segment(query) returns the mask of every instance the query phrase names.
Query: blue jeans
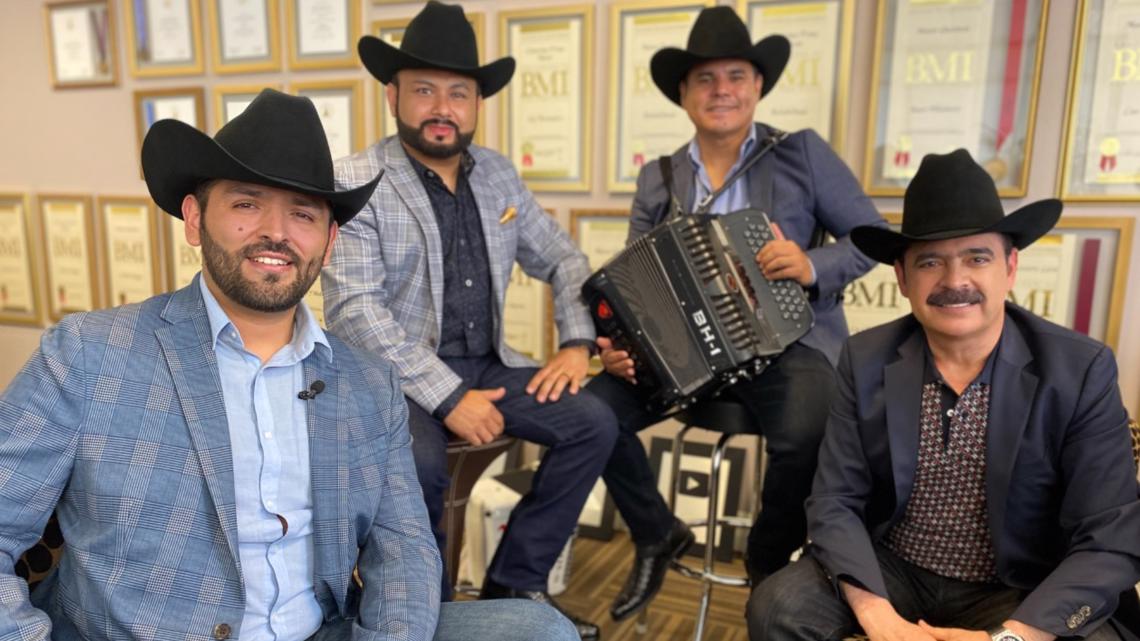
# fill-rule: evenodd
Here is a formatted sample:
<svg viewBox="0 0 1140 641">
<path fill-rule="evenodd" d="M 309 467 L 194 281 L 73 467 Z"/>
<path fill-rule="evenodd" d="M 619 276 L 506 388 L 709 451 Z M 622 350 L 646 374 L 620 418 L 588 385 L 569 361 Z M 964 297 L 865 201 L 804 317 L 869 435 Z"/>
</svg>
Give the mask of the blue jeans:
<svg viewBox="0 0 1140 641">
<path fill-rule="evenodd" d="M 500 599 L 488 601 L 446 602 L 441 604 L 438 622 L 433 641 L 579 641 L 580 637 L 571 623 L 550 606 L 523 599 Z M 352 619 L 342 619 L 322 626 L 308 641 L 347 641 L 352 638 Z"/>
<path fill-rule="evenodd" d="M 799 560 L 760 583 L 749 599 L 746 614 L 750 639 L 754 641 L 816 641 L 839 640 L 861 632 L 857 619 L 845 600 L 837 594 L 822 567 L 808 552 Z M 915 623 L 920 618 L 937 627 L 952 627 L 976 630 L 987 630 L 1002 624 L 1017 607 L 1025 596 L 1023 591 L 1000 584 L 972 583 L 939 576 L 906 562 L 881 546 L 876 546 L 875 550 L 891 604 L 904 619 Z M 1120 639 L 1110 624 L 1104 624 L 1087 637 L 1084 641 L 1116 641 Z"/>
<path fill-rule="evenodd" d="M 521 590 L 546 591 L 549 572 L 577 524 L 579 515 L 610 454 L 617 432 L 616 417 L 602 401 L 584 389 L 574 396 L 565 391 L 557 402 L 539 403 L 524 390 L 537 368 L 513 368 L 503 365 L 496 356 L 476 358 L 448 358 L 443 361 L 473 389 L 506 388 L 506 396 L 495 404 L 504 417 L 506 434 L 548 447 L 532 482 L 531 491 L 515 506 L 502 539 L 486 574 L 499 585 Z M 409 399 L 409 428 L 413 438 L 413 454 L 428 513 L 442 556 L 446 549 L 446 533 L 440 528 L 445 492 L 449 484 L 446 449 L 450 433 L 442 423 Z M 445 570 L 441 594 L 451 594 Z"/>
</svg>

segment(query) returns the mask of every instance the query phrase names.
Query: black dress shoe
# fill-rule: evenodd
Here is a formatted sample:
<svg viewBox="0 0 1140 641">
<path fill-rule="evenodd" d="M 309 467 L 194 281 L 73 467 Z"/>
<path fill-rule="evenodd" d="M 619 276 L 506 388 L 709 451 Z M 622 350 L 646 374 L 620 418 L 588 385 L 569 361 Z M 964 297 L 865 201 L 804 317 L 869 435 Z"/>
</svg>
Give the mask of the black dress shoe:
<svg viewBox="0 0 1140 641">
<path fill-rule="evenodd" d="M 622 589 L 609 610 L 614 621 L 624 620 L 648 605 L 660 589 L 663 583 L 665 572 L 673 561 L 680 558 L 696 539 L 689 527 L 677 520 L 665 541 L 649 545 L 638 546 L 633 566 Z"/>
<path fill-rule="evenodd" d="M 545 591 L 539 591 L 519 590 L 503 586 L 495 582 L 488 575 L 485 579 L 478 599 L 524 598 L 551 606 L 572 622 L 583 641 L 600 641 L 601 636 L 599 627 L 592 623 L 580 619 L 568 613 Z"/>
</svg>

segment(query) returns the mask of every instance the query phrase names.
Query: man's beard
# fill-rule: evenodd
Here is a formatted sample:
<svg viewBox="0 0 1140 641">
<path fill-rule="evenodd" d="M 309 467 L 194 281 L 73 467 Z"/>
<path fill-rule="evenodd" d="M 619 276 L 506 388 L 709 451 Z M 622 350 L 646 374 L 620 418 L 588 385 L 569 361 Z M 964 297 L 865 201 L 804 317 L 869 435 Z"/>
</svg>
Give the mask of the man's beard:
<svg viewBox="0 0 1140 641">
<path fill-rule="evenodd" d="M 438 159 L 446 159 L 454 157 L 468 148 L 474 138 L 474 131 L 465 133 L 461 132 L 457 124 L 452 121 L 444 119 L 430 119 L 425 121 L 417 128 L 404 122 L 397 113 L 395 119 L 400 140 L 405 144 L 428 157 Z M 451 126 L 457 133 L 455 142 L 450 144 L 437 143 L 430 140 L 424 130 L 431 125 L 444 125 Z"/>
<path fill-rule="evenodd" d="M 204 267 L 225 296 L 239 305 L 258 312 L 271 313 L 283 312 L 296 307 L 320 274 L 323 255 L 303 264 L 297 254 L 285 243 L 266 240 L 243 248 L 231 254 L 215 243 L 208 233 L 203 219 L 201 227 L 201 242 Z M 242 275 L 242 265 L 247 258 L 261 252 L 272 252 L 287 256 L 297 271 L 297 277 L 291 285 L 281 285 L 282 275 L 266 274 L 259 282 L 248 279 Z"/>
</svg>

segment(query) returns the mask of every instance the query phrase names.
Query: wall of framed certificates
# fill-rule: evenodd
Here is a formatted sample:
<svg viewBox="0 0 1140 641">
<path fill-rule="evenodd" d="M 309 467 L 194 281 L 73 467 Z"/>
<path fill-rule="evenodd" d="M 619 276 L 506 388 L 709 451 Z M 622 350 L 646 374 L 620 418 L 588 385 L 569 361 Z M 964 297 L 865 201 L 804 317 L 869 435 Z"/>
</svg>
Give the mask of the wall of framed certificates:
<svg viewBox="0 0 1140 641">
<path fill-rule="evenodd" d="M 732 6 L 756 39 L 779 32 L 793 41 L 793 54 L 777 88 L 758 105 L 757 118 L 784 129 L 814 128 L 838 150 L 882 212 L 901 211 L 901 195 L 923 153 L 967 147 L 999 184 L 1007 210 L 1053 195 L 1066 201 L 1064 219 L 1022 278 L 1050 286 L 1023 295 L 1028 303 L 1111 344 L 1118 354 L 1124 398 L 1135 415 L 1140 412 L 1140 323 L 1140 299 L 1126 284 L 1140 281 L 1140 251 L 1130 240 L 1140 198 L 1140 137 L 1136 139 L 1140 77 L 1140 3 L 1130 0 L 553 0 L 466 0 L 483 62 L 513 54 L 519 66 L 511 85 L 483 103 L 476 140 L 509 156 L 537 197 L 595 263 L 620 247 L 639 167 L 685 143 L 693 132 L 684 112 L 663 98 L 648 75 L 648 59 L 660 46 L 684 46 L 694 16 L 704 5 Z M 356 152 L 395 130 L 382 87 L 358 63 L 356 41 L 367 32 L 397 43 L 419 0 L 37 0 L 7 3 L 0 24 L 0 59 L 21 62 L 5 71 L 0 119 L 0 265 L 0 347 L 15 357 L 0 365 L 0 386 L 33 348 L 42 328 L 69 311 L 120 303 L 185 284 L 197 270 L 198 253 L 181 239 L 181 229 L 148 202 L 138 163 L 139 143 L 154 120 L 173 116 L 213 134 L 266 86 L 308 95 L 318 102 L 336 156 Z M 520 350 L 541 359 L 558 345 L 548 290 L 519 273 L 505 326 Z M 891 274 L 879 271 L 847 290 L 850 303 L 887 300 Z M 853 326 L 885 319 L 885 312 L 848 307 Z"/>
</svg>

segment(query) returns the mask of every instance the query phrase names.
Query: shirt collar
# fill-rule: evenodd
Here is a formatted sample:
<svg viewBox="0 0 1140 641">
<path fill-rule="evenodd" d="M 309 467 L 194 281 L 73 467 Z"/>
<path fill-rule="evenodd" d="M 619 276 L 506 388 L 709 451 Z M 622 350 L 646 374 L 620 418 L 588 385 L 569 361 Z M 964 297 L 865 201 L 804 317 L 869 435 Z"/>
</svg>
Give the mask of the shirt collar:
<svg viewBox="0 0 1140 641">
<path fill-rule="evenodd" d="M 291 345 L 301 359 L 307 358 L 318 344 L 322 346 L 321 352 L 330 363 L 332 359 L 332 351 L 326 335 L 317 322 L 315 316 L 304 302 L 297 305 L 294 320 L 294 329 Z M 224 332 L 232 327 L 236 345 L 244 344 L 236 328 L 206 284 L 204 278 L 200 272 L 197 278 L 211 328 L 212 348 L 216 350 Z"/>
<path fill-rule="evenodd" d="M 750 125 L 748 135 L 741 146 L 736 161 L 727 176 L 731 176 L 741 164 L 743 160 L 749 155 L 757 140 L 756 125 Z M 700 150 L 695 136 L 690 141 L 688 148 L 688 154 L 690 159 L 693 164 L 695 172 L 699 174 L 704 170 L 704 166 L 700 158 Z"/>
</svg>

